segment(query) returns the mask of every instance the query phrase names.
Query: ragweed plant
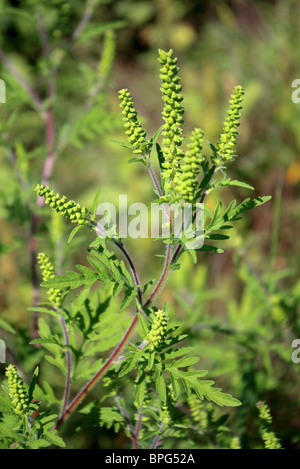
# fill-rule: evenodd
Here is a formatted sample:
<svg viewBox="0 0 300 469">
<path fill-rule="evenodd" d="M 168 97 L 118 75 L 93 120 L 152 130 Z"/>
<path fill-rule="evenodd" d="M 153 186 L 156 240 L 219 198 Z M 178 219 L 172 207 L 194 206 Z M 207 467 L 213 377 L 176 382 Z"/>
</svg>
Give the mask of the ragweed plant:
<svg viewBox="0 0 300 469">
<path fill-rule="evenodd" d="M 218 144 L 208 144 L 209 154 L 204 151 L 204 131 L 197 127 L 185 139 L 183 135 L 183 98 L 176 58 L 172 50 L 159 52 L 161 87 L 163 102 L 163 125 L 152 137 L 148 137 L 142 125 L 129 90 L 121 90 L 119 96 L 127 142 L 121 144 L 135 154 L 135 161 L 142 163 L 150 173 L 157 199 L 165 208 L 170 229 L 169 237 L 162 239 L 165 249 L 162 272 L 153 287 L 152 282 L 142 283 L 134 261 L 120 236 L 100 235 L 96 214 L 100 193 L 96 196 L 91 210 L 84 208 L 42 184 L 37 184 L 36 191 L 54 211 L 77 225 L 70 234 L 69 241 L 73 240 L 78 230 L 86 228 L 95 233 L 95 240 L 89 245 L 86 265 L 78 264 L 75 270 L 57 276 L 46 254 L 38 255 L 43 279 L 42 285 L 48 291 L 48 301 L 33 309 L 40 314 L 39 335 L 32 343 L 42 345 L 50 354 L 45 358 L 61 370 L 65 378 L 65 392 L 61 402 L 49 389 L 36 386 L 32 395 L 49 406 L 60 403 L 61 407 L 54 429 L 63 432 L 65 422 L 76 410 L 84 416 L 77 429 L 95 426 L 104 426 L 117 432 L 124 431 L 134 448 L 147 448 L 168 447 L 169 441 L 181 440 L 193 433 L 204 435 L 214 444 L 216 434 L 221 431 L 223 421 L 213 417 L 215 407 L 234 407 L 242 404 L 238 399 L 223 391 L 210 379 L 204 379 L 208 373 L 196 367 L 199 357 L 193 355 L 184 326 L 166 303 L 158 305 L 158 296 L 172 270 L 180 269 L 180 257 L 187 252 L 196 263 L 198 254 L 206 251 L 223 252 L 213 241 L 228 239 L 230 229 L 243 213 L 266 202 L 270 197 L 246 198 L 239 206 L 234 199 L 224 210 L 220 201 L 213 212 L 205 206 L 205 223 L 204 244 L 193 249 L 188 248 L 184 238 L 177 238 L 170 204 L 189 202 L 195 215 L 196 203 L 204 203 L 207 195 L 225 186 L 239 185 L 252 189 L 240 181 L 231 180 L 226 173 L 226 166 L 234 157 L 234 146 L 239 123 L 243 90 L 237 86 L 230 102 L 230 107 Z M 102 398 L 88 399 L 93 388 L 104 377 Z M 55 321 L 50 323 L 41 316 L 48 313 L 62 323 L 64 328 L 57 328 Z M 85 380 L 85 384 L 73 399 L 69 399 L 79 380 Z M 153 157 L 158 159 L 159 177 L 154 172 Z M 122 313 L 125 309 L 131 312 L 132 318 Z"/>
</svg>

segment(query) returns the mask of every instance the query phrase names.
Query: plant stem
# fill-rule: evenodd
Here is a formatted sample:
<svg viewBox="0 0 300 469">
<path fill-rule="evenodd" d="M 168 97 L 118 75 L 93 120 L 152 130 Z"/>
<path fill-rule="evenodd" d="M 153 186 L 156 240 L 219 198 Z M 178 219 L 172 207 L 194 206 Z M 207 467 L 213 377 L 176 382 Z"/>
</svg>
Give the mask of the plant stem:
<svg viewBox="0 0 300 469">
<path fill-rule="evenodd" d="M 139 320 L 137 313 L 120 343 L 113 352 L 105 364 L 101 368 L 83 388 L 63 413 L 58 420 L 55 428 L 59 429 L 62 424 L 68 417 L 78 406 L 85 398 L 88 393 L 97 383 L 103 376 L 117 359 L 130 338 L 134 332 Z M 164 268 L 161 276 L 156 287 L 150 297 L 145 303 L 144 307 L 148 307 L 152 304 L 159 292 L 167 276 L 169 269 L 171 253 L 171 246 L 168 244 Z M 134 282 L 139 282 L 135 267 L 127 251 L 122 243 L 116 242 L 119 244 L 116 244 L 122 251 L 132 265 L 133 272 L 135 273 Z"/>
<path fill-rule="evenodd" d="M 129 265 L 134 282 L 134 283 L 137 288 L 139 302 L 142 304 L 142 295 L 141 291 L 140 282 L 138 274 L 131 257 L 128 252 L 124 245 L 121 241 L 114 240 L 114 244 L 119 248 L 124 255 Z"/>
<path fill-rule="evenodd" d="M 119 396 L 115 396 L 115 400 L 118 407 L 121 413 L 122 414 L 127 425 L 130 433 L 133 446 L 134 449 L 139 449 L 139 446 L 138 441 L 136 437 L 136 433 L 134 431 L 129 418 L 128 414 L 126 410 L 123 406 L 120 401 L 120 397 Z"/>
<path fill-rule="evenodd" d="M 39 112 L 43 112 L 44 110 L 44 105 L 41 99 L 35 91 L 31 86 L 21 74 L 19 71 L 6 55 L 2 49 L 0 47 L 0 58 L 2 62 L 7 69 L 13 76 L 18 82 L 20 85 L 27 93 L 31 98 L 35 107 L 36 107 Z"/>
<path fill-rule="evenodd" d="M 144 306 L 147 308 L 148 307 L 152 304 L 154 300 L 159 293 L 163 286 L 165 282 L 169 272 L 171 256 L 172 249 L 170 244 L 167 245 L 165 260 L 163 271 L 157 284 Z"/>
<path fill-rule="evenodd" d="M 135 443 L 137 448 L 136 449 L 140 448 L 139 447 L 139 442 L 138 442 L 141 429 L 143 415 L 142 414 L 142 408 L 139 408 L 138 411 L 138 417 L 134 434 Z"/>
<path fill-rule="evenodd" d="M 160 197 L 164 196 L 163 195 L 163 193 L 157 178 L 156 176 L 149 157 L 147 157 L 148 170 L 154 185 L 156 189 L 159 196 Z"/>
<path fill-rule="evenodd" d="M 134 332 L 139 320 L 137 313 L 121 341 L 105 364 L 101 368 L 84 387 L 74 399 L 58 420 L 55 428 L 59 429 L 61 425 L 85 398 L 88 393 L 97 383 L 117 359 L 130 338 Z M 167 247 L 165 261 L 163 270 L 159 280 L 155 288 L 149 298 L 143 306 L 145 308 L 150 306 L 154 301 L 163 286 L 169 272 L 172 251 L 171 244 L 168 244 Z M 114 240 L 115 245 L 121 250 L 129 264 L 134 283 L 137 288 L 139 301 L 142 306 L 142 293 L 141 293 L 139 277 L 133 262 L 128 252 L 122 242 Z M 171 215 L 170 218 L 170 227 L 172 228 L 173 219 Z"/>
<path fill-rule="evenodd" d="M 151 449 L 156 449 L 157 447 L 160 443 L 160 435 L 163 431 L 164 427 L 163 423 L 161 421 L 159 432 L 160 433 L 156 434 L 153 440 L 151 447 Z"/>
<path fill-rule="evenodd" d="M 75 30 L 72 35 L 71 40 L 71 41 L 75 41 L 80 36 L 84 29 L 87 25 L 91 18 L 95 7 L 97 2 L 94 0 L 88 0 L 86 3 L 83 15 Z"/>
<path fill-rule="evenodd" d="M 70 392 L 71 374 L 71 356 L 70 349 L 69 334 L 67 329 L 65 320 L 63 316 L 61 316 L 60 319 L 65 340 L 66 350 L 65 354 L 67 371 L 66 382 L 64 394 L 63 406 L 62 407 L 61 414 L 62 416 L 65 412 L 68 405 Z"/>
<path fill-rule="evenodd" d="M 135 316 L 130 326 L 126 332 L 123 338 L 108 360 L 86 385 L 84 387 L 67 408 L 64 413 L 58 420 L 55 428 L 58 429 L 61 425 L 66 419 L 78 406 L 83 400 L 86 396 L 89 391 L 94 387 L 99 380 L 108 370 L 113 363 L 118 357 L 124 347 L 133 333 L 138 322 L 138 315 Z"/>
</svg>

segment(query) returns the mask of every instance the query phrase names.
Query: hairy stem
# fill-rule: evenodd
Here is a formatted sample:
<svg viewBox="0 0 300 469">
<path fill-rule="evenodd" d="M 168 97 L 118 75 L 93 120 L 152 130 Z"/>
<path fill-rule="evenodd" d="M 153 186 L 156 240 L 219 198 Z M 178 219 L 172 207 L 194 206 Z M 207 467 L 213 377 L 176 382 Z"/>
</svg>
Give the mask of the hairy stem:
<svg viewBox="0 0 300 469">
<path fill-rule="evenodd" d="M 65 319 L 61 315 L 60 320 L 65 340 L 66 350 L 65 354 L 67 371 L 66 382 L 64 393 L 64 397 L 63 404 L 61 411 L 61 415 L 63 415 L 64 414 L 66 410 L 68 405 L 70 392 L 71 376 L 71 357 L 70 348 L 69 335 L 66 324 Z"/>
<path fill-rule="evenodd" d="M 84 387 L 80 392 L 74 399 L 65 411 L 63 415 L 60 416 L 56 425 L 57 430 L 66 419 L 78 406 L 84 399 L 89 391 L 93 388 L 102 376 L 107 372 L 110 367 L 118 357 L 126 344 L 133 333 L 138 322 L 138 315 L 135 316 L 130 326 L 126 332 L 123 338 L 110 357 L 107 361 L 101 368 L 93 377 Z"/>
<path fill-rule="evenodd" d="M 132 426 L 130 419 L 126 410 L 123 406 L 120 401 L 120 397 L 116 395 L 115 400 L 117 405 L 126 423 L 130 433 L 130 436 L 133 446 L 134 449 L 139 449 L 139 446 L 137 438 Z"/>
<path fill-rule="evenodd" d="M 130 255 L 122 242 L 115 240 L 114 243 L 121 251 L 125 257 L 129 265 L 131 272 L 132 277 L 135 285 L 137 287 L 138 297 L 140 304 L 142 304 L 142 295 L 140 286 L 140 282 L 138 274 Z"/>
<path fill-rule="evenodd" d="M 147 308 L 148 307 L 152 304 L 162 288 L 167 278 L 169 272 L 171 256 L 172 249 L 170 244 L 167 245 L 165 260 L 164 266 L 159 280 L 150 296 L 146 302 L 144 306 Z"/>
<path fill-rule="evenodd" d="M 101 368 L 84 387 L 74 399 L 58 420 L 56 425 L 56 429 L 59 429 L 62 424 L 68 417 L 80 404 L 85 398 L 88 393 L 97 383 L 109 369 L 118 358 L 130 338 L 134 332 L 139 320 L 138 314 L 137 313 L 121 341 L 105 364 Z M 152 293 L 143 306 L 143 307 L 148 308 L 155 300 L 164 284 L 169 272 L 172 250 L 171 244 L 167 245 L 164 267 L 162 273 L 158 282 Z M 121 250 L 129 264 L 134 283 L 137 288 L 139 301 L 142 306 L 142 296 L 139 279 L 135 266 L 128 252 L 122 242 L 114 240 L 115 245 Z M 171 215 L 170 218 L 170 226 L 172 230 L 173 219 Z"/>
<path fill-rule="evenodd" d="M 155 449 L 159 446 L 160 442 L 160 435 L 163 431 L 164 430 L 164 426 L 162 422 L 161 421 L 160 428 L 158 434 L 156 434 L 151 445 L 151 449 Z"/>
<path fill-rule="evenodd" d="M 72 35 L 71 40 L 74 41 L 79 37 L 89 22 L 92 16 L 95 7 L 97 2 L 94 0 L 88 0 L 86 3 L 83 15 Z"/>
<path fill-rule="evenodd" d="M 134 436 L 136 447 L 137 450 L 139 447 L 139 437 L 141 429 L 142 423 L 143 414 L 142 413 L 142 408 L 139 408 L 138 411 L 138 416 L 135 430 L 134 435 Z"/>
<path fill-rule="evenodd" d="M 35 107 L 40 112 L 44 112 L 44 105 L 41 99 L 35 91 L 19 71 L 6 55 L 0 47 L 0 59 L 4 65 L 11 74 L 18 82 L 20 85 L 27 93 L 31 98 Z"/>
<path fill-rule="evenodd" d="M 70 404 L 58 420 L 55 428 L 59 429 L 62 424 L 69 416 L 80 404 L 85 398 L 88 393 L 104 375 L 118 358 L 120 355 L 123 349 L 134 332 L 139 320 L 137 313 L 120 343 L 113 352 L 107 361 L 101 368 L 83 388 Z M 156 287 L 150 297 L 143 306 L 148 307 L 153 303 L 159 292 L 165 280 L 168 273 L 170 263 L 171 251 L 171 246 L 168 245 L 164 268 L 160 279 Z M 132 263 L 134 275 L 134 283 L 139 282 L 135 267 L 130 257 L 129 258 L 131 263 Z M 118 245 L 126 257 L 129 255 L 124 246 L 119 242 Z"/>
</svg>

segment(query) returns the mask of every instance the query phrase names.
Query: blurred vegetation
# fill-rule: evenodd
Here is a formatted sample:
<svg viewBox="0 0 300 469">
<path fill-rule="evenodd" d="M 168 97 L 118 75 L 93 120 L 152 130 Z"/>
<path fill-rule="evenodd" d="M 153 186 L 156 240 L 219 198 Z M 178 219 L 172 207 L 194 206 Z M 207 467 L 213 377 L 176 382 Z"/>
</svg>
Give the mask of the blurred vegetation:
<svg viewBox="0 0 300 469">
<path fill-rule="evenodd" d="M 241 439 L 242 448 L 255 448 L 261 445 L 256 403 L 265 400 L 271 409 L 275 431 L 285 448 L 300 448 L 299 364 L 291 362 L 291 342 L 300 336 L 299 306 L 300 296 L 299 265 L 300 239 L 300 135 L 299 130 L 300 104 L 293 104 L 291 82 L 300 75 L 299 25 L 300 5 L 297 0 L 248 1 L 244 0 L 213 1 L 169 0 L 100 0 L 92 2 L 93 14 L 77 40 L 68 42 L 84 14 L 84 2 L 0 0 L 0 48 L 46 103 L 48 86 L 55 80 L 55 93 L 48 104 L 54 113 L 56 161 L 50 184 L 57 190 L 87 206 L 91 205 L 95 193 L 102 187 L 102 197 L 114 203 L 120 194 L 128 194 L 128 201 L 148 201 L 152 188 L 143 167 L 127 163 L 131 156 L 128 151 L 112 143 L 111 139 L 124 140 L 117 91 L 126 86 L 132 90 L 136 107 L 145 118 L 145 126 L 154 133 L 161 125 L 157 48 L 173 48 L 179 59 L 187 114 L 184 129 L 202 126 L 211 142 L 220 134 L 228 98 L 236 83 L 245 88 L 245 102 L 238 142 L 238 158 L 229 171 L 233 179 L 238 178 L 255 187 L 257 195 L 272 195 L 272 201 L 255 210 L 239 226 L 223 254 L 201 253 L 196 268 L 187 256 L 180 271 L 172 273 L 159 301 L 167 300 L 173 313 L 182 320 L 201 358 L 201 367 L 209 369 L 226 390 L 242 401 L 243 405 L 230 414 L 228 426 Z M 24 347 L 31 335 L 32 315 L 27 309 L 33 303 L 29 243 L 31 218 L 36 209 L 33 187 L 40 182 L 47 149 L 45 122 L 34 102 L 1 60 L 0 77 L 5 80 L 7 103 L 0 105 L 0 233 L 0 316 L 0 335 L 9 345 L 6 360 L 22 364 L 24 373 L 31 372 L 41 358 L 42 350 Z M 40 219 L 36 237 L 38 250 L 44 250 L 55 259 L 57 270 L 64 271 L 83 259 L 81 245 L 89 235 L 80 233 L 72 245 L 67 244 L 71 226 L 40 208 L 38 212 Z M 148 240 L 128 240 L 128 250 L 133 253 L 143 280 L 156 276 L 160 268 L 161 245 Z M 127 445 L 125 438 L 115 442 L 113 431 L 100 429 L 68 436 L 69 447 L 97 448 Z M 116 44 L 110 77 L 106 79 L 104 51 L 109 34 L 113 34 Z M 38 20 L 40 7 L 44 13 L 52 54 L 46 58 Z M 50 365 L 45 365 L 44 373 L 62 389 Z M 244 189 L 232 188 L 238 201 L 246 194 Z M 206 202 L 213 208 L 216 201 L 209 197 Z M 198 447 L 205 446 L 199 435 Z M 57 69 L 53 78 L 51 64 Z M 14 336 L 7 323 L 17 331 Z M 223 198 L 227 203 L 227 193 L 224 189 Z M 182 442 L 181 447 L 188 447 L 189 442 Z"/>
</svg>

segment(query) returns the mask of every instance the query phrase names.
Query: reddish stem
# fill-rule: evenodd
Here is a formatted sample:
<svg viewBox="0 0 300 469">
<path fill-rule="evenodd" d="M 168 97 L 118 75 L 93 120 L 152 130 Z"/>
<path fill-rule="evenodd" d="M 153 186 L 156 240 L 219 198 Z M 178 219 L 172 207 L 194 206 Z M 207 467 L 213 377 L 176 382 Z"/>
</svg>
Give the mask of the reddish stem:
<svg viewBox="0 0 300 469">
<path fill-rule="evenodd" d="M 66 419 L 78 406 L 82 402 L 86 395 L 95 385 L 98 381 L 107 371 L 113 363 L 118 357 L 132 334 L 133 333 L 138 322 L 138 315 L 136 315 L 133 320 L 130 326 L 126 332 L 122 340 L 112 354 L 108 360 L 94 376 L 84 387 L 80 392 L 74 399 L 63 414 L 58 420 L 55 428 L 58 429 L 61 425 Z"/>
</svg>

